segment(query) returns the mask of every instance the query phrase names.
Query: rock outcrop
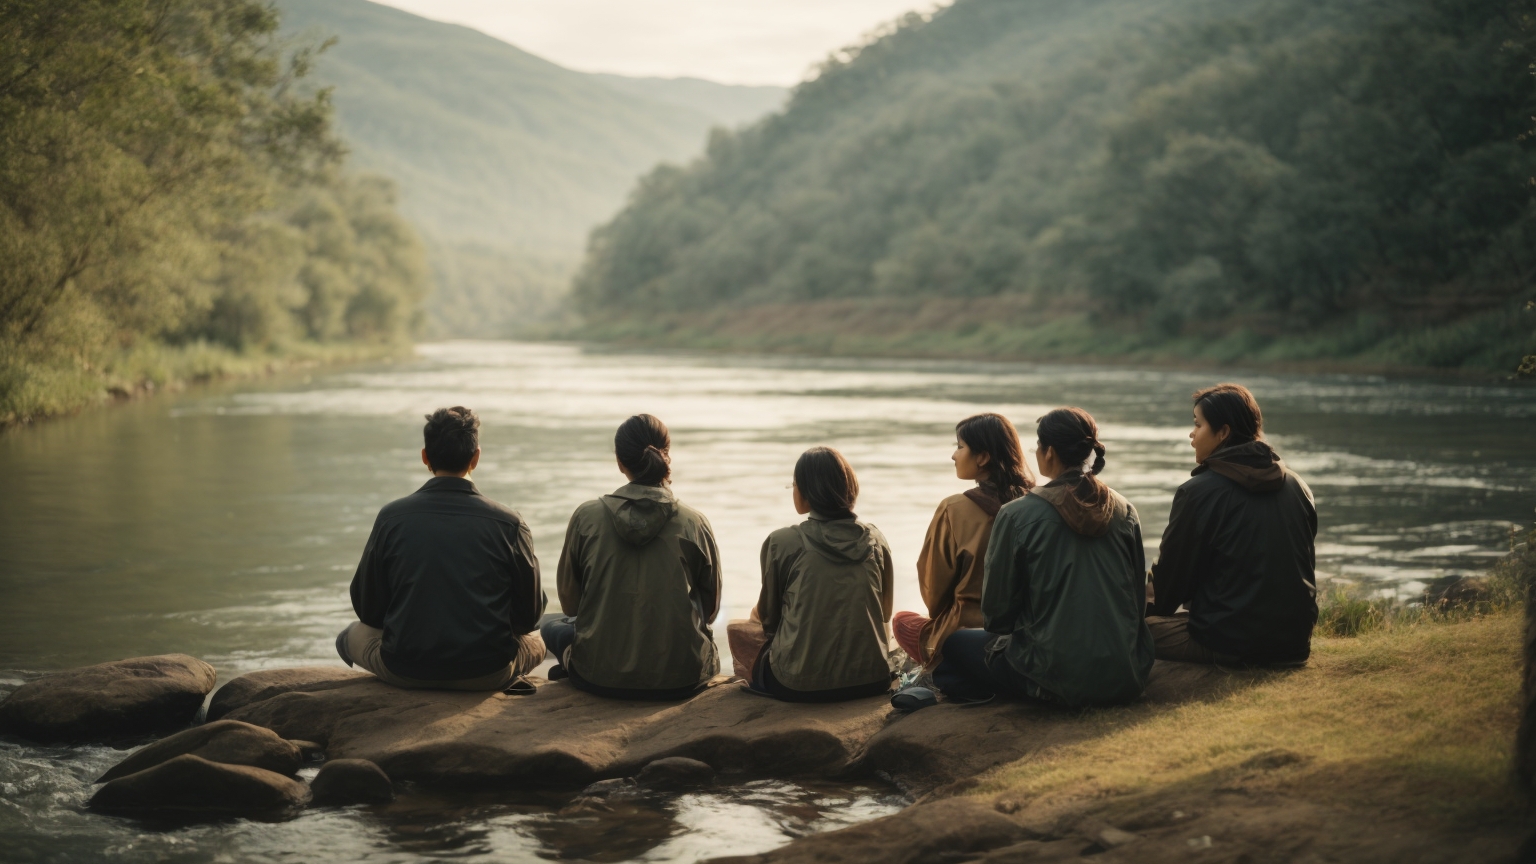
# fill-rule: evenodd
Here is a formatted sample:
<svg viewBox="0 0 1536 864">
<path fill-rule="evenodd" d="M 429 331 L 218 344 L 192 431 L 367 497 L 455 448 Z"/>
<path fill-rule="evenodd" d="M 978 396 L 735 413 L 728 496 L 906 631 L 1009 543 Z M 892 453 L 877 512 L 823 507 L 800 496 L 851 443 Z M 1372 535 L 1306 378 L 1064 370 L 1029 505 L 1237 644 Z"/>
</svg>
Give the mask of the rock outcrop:
<svg viewBox="0 0 1536 864">
<path fill-rule="evenodd" d="M 88 802 L 92 809 L 115 814 L 164 818 L 213 818 L 229 816 L 277 815 L 303 806 L 310 798 L 309 788 L 301 782 L 274 772 L 250 766 L 220 764 L 195 755 L 183 754 L 144 770 L 112 780 L 104 785 Z"/>
<path fill-rule="evenodd" d="M 216 680 L 215 670 L 205 662 L 186 655 L 174 654 L 130 659 L 53 673 L 23 685 L 0 705 L 0 731 L 40 742 L 104 742 L 172 730 L 191 723 Z"/>
<path fill-rule="evenodd" d="M 560 682 L 540 682 L 535 696 L 510 697 L 497 693 L 400 690 L 366 676 L 336 677 L 334 671 L 287 679 L 306 682 L 280 693 L 272 678 L 246 685 L 239 678 L 225 686 L 265 695 L 231 710 L 227 717 L 271 729 L 285 738 L 319 742 L 331 759 L 367 759 L 397 781 L 478 786 L 558 786 L 578 789 L 599 780 L 633 776 L 650 763 L 674 757 L 696 760 L 725 775 L 780 776 L 882 774 L 919 797 L 1036 750 L 1092 733 L 1075 713 L 1036 704 L 1003 703 L 968 707 L 944 704 L 907 715 L 892 711 L 884 696 L 828 705 L 783 703 L 748 691 L 738 683 L 719 680 L 701 695 L 682 703 L 627 702 L 598 698 Z M 1236 673 L 1209 666 L 1158 663 L 1146 701 L 1130 710 L 1152 712 L 1164 705 L 1220 694 L 1260 673 Z M 254 674 L 278 677 L 281 670 Z"/>
<path fill-rule="evenodd" d="M 301 748 L 295 743 L 284 740 L 271 730 L 234 720 L 221 720 L 188 729 L 140 749 L 105 773 L 96 782 L 107 782 L 148 769 L 181 755 L 191 754 L 215 763 L 256 767 L 284 775 L 292 775 L 298 771 L 304 760 Z"/>
<path fill-rule="evenodd" d="M 327 762 L 312 782 L 311 787 L 314 804 L 341 806 L 352 804 L 367 804 L 386 803 L 394 798 L 393 786 L 388 776 L 375 764 L 367 760 L 353 759 L 341 759 Z"/>
<path fill-rule="evenodd" d="M 209 703 L 206 715 L 208 721 L 219 720 L 233 710 L 285 692 L 298 691 L 312 692 L 341 686 L 360 680 L 373 680 L 371 673 L 342 666 L 318 666 L 265 670 L 246 674 L 231 680 L 218 689 Z"/>
</svg>

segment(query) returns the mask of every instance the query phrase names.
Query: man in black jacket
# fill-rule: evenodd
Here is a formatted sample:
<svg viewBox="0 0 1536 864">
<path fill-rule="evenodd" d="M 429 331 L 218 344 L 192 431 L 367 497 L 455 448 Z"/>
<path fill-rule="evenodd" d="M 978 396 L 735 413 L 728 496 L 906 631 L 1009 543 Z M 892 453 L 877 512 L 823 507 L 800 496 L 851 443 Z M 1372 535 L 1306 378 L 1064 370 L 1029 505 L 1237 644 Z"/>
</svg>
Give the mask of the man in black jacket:
<svg viewBox="0 0 1536 864">
<path fill-rule="evenodd" d="M 337 637 L 337 651 L 346 663 L 363 667 L 387 683 L 410 689 L 498 690 L 543 662 L 545 647 L 536 629 L 546 604 L 528 527 L 515 512 L 481 495 L 468 477 L 479 461 L 478 417 L 466 407 L 442 408 L 427 417 L 422 460 L 434 477 L 411 495 L 388 504 L 379 512 L 350 588 L 357 619 Z"/>
</svg>

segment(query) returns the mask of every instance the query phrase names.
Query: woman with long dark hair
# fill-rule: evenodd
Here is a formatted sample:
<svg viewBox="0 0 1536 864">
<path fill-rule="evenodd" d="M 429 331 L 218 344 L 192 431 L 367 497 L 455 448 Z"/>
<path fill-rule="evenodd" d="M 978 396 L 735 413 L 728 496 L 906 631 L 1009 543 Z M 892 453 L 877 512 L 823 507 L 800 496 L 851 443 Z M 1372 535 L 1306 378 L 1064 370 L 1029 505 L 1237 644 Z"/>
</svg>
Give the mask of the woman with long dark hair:
<svg viewBox="0 0 1536 864">
<path fill-rule="evenodd" d="M 942 660 L 933 673 L 934 683 L 950 698 L 976 700 L 993 697 L 1042 699 L 1073 707 L 1122 703 L 1139 697 L 1146 685 L 1153 661 L 1152 637 L 1143 618 L 1146 578 L 1141 534 L 1135 508 L 1100 480 L 1106 451 L 1092 416 L 1078 408 L 1057 408 L 1039 419 L 1036 464 L 1050 482 L 1001 507 L 989 540 L 981 606 L 985 630 L 959 630 L 945 641 Z"/>
<path fill-rule="evenodd" d="M 1159 659 L 1228 664 L 1289 665 L 1304 663 L 1309 658 L 1311 634 L 1317 618 L 1315 571 L 1316 508 L 1309 489 L 1263 438 L 1263 415 L 1251 392 L 1237 384 L 1223 383 L 1193 394 L 1191 442 L 1196 463 L 1191 478 L 1176 491 L 1153 574 L 1153 596 L 1149 621 Z"/>
<path fill-rule="evenodd" d="M 625 420 L 614 437 L 617 466 L 628 482 L 612 493 L 580 505 L 571 517 L 558 567 L 558 593 L 565 618 L 545 623 L 540 633 L 558 664 L 549 677 L 568 677 L 573 685 L 599 695 L 631 699 L 679 699 L 696 693 L 720 670 L 711 625 L 718 613 L 721 593 L 721 570 L 717 545 L 704 515 L 677 500 L 670 489 L 670 435 L 665 425 L 656 417 L 644 413 Z"/>
<path fill-rule="evenodd" d="M 892 614 L 893 570 L 888 543 L 876 527 L 860 522 L 854 512 L 859 486 L 853 469 L 836 449 L 815 446 L 801 455 L 795 466 L 791 497 L 796 512 L 808 519 L 771 533 L 761 550 L 762 585 L 753 620 L 732 622 L 728 627 L 733 652 L 755 650 L 755 657 L 735 657 L 751 688 L 786 701 L 829 702 L 880 695 L 888 691 L 892 675 L 888 659 L 887 625 Z"/>
<path fill-rule="evenodd" d="M 942 659 L 942 644 L 960 628 L 982 628 L 981 595 L 987 548 L 996 515 L 1002 506 L 1026 494 L 1035 484 L 1034 476 L 1025 461 L 1017 430 L 1007 418 L 997 413 L 981 413 L 960 421 L 955 428 L 955 448 L 951 457 L 958 479 L 975 481 L 975 487 L 941 500 L 930 524 L 917 563 L 919 586 L 928 613 L 926 617 L 913 612 L 899 612 L 892 621 L 895 638 L 912 660 L 931 670 Z"/>
</svg>

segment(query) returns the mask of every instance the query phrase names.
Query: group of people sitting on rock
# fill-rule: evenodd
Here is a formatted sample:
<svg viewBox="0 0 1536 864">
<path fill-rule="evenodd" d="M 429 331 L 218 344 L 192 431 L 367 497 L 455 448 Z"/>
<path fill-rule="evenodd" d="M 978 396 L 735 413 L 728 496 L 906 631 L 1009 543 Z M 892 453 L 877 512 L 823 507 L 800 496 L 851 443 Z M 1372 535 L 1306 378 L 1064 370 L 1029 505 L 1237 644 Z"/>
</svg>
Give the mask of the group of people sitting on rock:
<svg viewBox="0 0 1536 864">
<path fill-rule="evenodd" d="M 910 711 L 944 698 L 964 703 L 999 698 L 1041 700 L 1074 707 L 1123 703 L 1140 697 L 1156 659 L 1234 665 L 1305 664 L 1317 615 L 1314 563 L 1316 512 L 1310 490 L 1263 439 L 1262 414 L 1250 391 L 1237 384 L 1220 384 L 1194 394 L 1190 439 L 1197 467 L 1177 492 L 1149 579 L 1137 509 L 1100 479 L 1106 451 L 1093 418 L 1080 408 L 1059 408 L 1038 419 L 1035 464 L 1048 482 L 1038 485 L 1012 422 L 997 413 L 977 414 L 956 425 L 955 473 L 975 486 L 938 504 L 916 566 L 926 614 L 893 611 L 895 570 L 886 537 L 855 515 L 859 484 L 849 462 L 832 447 L 811 447 L 795 463 L 790 500 L 805 521 L 770 533 L 760 551 L 762 590 L 749 618 L 726 627 L 735 669 L 750 689 L 789 702 L 829 702 L 886 694 L 908 659 L 893 705 Z M 428 416 L 421 459 L 434 476 L 415 493 L 386 505 L 378 515 L 350 589 L 357 620 L 336 638 L 340 657 L 400 687 L 516 692 L 549 652 L 556 660 L 548 676 L 595 695 L 623 699 L 683 700 L 702 690 L 721 670 L 712 627 L 721 607 L 721 563 L 709 521 L 670 490 L 670 436 L 662 421 L 645 413 L 628 418 L 615 434 L 615 456 L 627 484 L 576 509 L 568 525 L 555 580 L 563 616 L 548 615 L 530 531 L 519 515 L 480 494 L 469 478 L 480 457 L 477 416 L 457 406 Z"/>
</svg>

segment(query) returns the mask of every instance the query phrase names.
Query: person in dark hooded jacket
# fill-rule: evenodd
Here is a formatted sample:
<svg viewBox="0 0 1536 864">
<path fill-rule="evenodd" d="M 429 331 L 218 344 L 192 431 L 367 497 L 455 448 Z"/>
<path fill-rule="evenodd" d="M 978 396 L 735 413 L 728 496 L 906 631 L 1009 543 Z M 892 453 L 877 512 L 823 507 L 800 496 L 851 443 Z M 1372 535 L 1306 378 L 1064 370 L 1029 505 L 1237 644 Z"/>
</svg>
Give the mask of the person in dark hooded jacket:
<svg viewBox="0 0 1536 864">
<path fill-rule="evenodd" d="M 853 511 L 859 487 L 852 468 L 837 450 L 817 446 L 805 452 L 796 463 L 792 498 L 797 513 L 810 516 L 802 523 L 772 532 L 761 550 L 762 586 L 754 620 L 732 622 L 729 626 L 732 648 L 766 642 L 753 659 L 741 658 L 753 689 L 787 701 L 830 702 L 881 695 L 889 689 L 892 676 L 889 661 L 888 627 L 893 607 L 894 574 L 889 546 L 877 528 L 858 521 Z"/>
<path fill-rule="evenodd" d="M 699 691 L 720 669 L 711 626 L 719 611 L 722 573 L 717 546 L 708 521 L 701 513 L 678 501 L 667 486 L 670 477 L 669 432 L 659 419 L 642 413 L 626 420 L 614 436 L 619 469 L 631 481 L 613 493 L 581 505 L 571 517 L 557 571 L 558 595 L 566 617 L 547 622 L 541 629 L 542 638 L 559 665 L 550 671 L 552 680 L 567 676 L 573 685 L 602 696 L 631 699 L 683 699 Z"/>
<path fill-rule="evenodd" d="M 1105 452 L 1092 417 L 1078 408 L 1059 408 L 1039 419 L 1036 458 L 1041 474 L 1053 479 L 999 509 L 987 550 L 981 602 L 985 630 L 958 630 L 944 642 L 943 659 L 933 673 L 934 683 L 950 698 L 974 700 L 998 697 L 1043 699 L 1071 707 L 1118 704 L 1137 699 L 1146 688 L 1154 658 L 1152 638 L 1142 615 L 1145 597 L 1145 568 L 1142 538 L 1135 508 L 1095 476 L 1103 469 Z M 1083 470 L 1090 456 L 1095 457 L 1091 468 Z"/>
<path fill-rule="evenodd" d="M 1176 493 L 1153 572 L 1149 622 L 1159 659 L 1225 664 L 1288 665 L 1306 662 L 1310 652 L 1310 637 L 1317 618 L 1315 571 L 1316 510 L 1310 489 L 1263 439 L 1262 414 L 1252 394 L 1240 385 L 1224 383 L 1194 394 L 1192 444 L 1198 465 Z"/>
</svg>

